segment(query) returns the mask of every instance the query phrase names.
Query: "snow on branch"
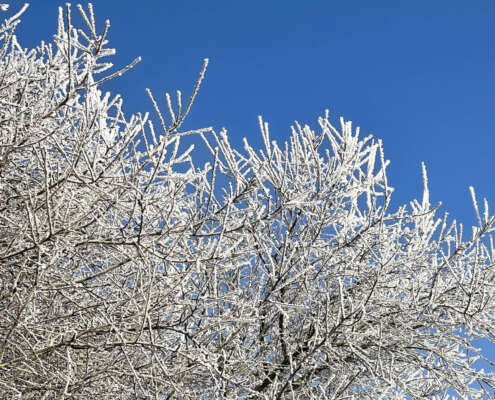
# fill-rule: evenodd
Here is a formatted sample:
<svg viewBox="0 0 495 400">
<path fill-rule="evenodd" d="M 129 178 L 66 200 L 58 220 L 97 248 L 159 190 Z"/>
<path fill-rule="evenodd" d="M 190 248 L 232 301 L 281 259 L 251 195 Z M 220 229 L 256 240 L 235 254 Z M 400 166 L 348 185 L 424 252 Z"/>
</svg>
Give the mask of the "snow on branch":
<svg viewBox="0 0 495 400">
<path fill-rule="evenodd" d="M 480 204 L 470 188 L 477 223 L 470 238 L 463 238 L 463 226 L 437 215 L 438 206 L 431 206 L 426 165 L 422 163 L 423 197 L 392 211 L 389 204 L 393 191 L 387 180 L 388 164 L 381 140 L 361 136 L 348 120 L 334 126 L 327 110 L 315 128 L 295 122 L 286 141 L 273 141 L 268 123 L 259 117 L 262 149 L 256 149 L 245 138 L 242 150 L 231 146 L 228 131 L 205 128 L 181 129 L 197 97 L 209 61 L 205 59 L 188 101 L 182 102 L 182 91 L 164 96 L 165 115 L 156 96 L 147 91 L 160 126 L 155 127 L 149 114 L 125 115 L 121 96 L 100 91 L 101 84 L 131 70 L 140 58 L 111 73 L 112 63 L 100 60 L 115 53 L 107 46 L 110 23 L 97 33 L 93 6 L 79 7 L 84 28 L 73 27 L 69 6 L 61 8 L 54 42 L 30 50 L 22 48 L 14 34 L 22 10 L 3 22 L 0 38 L 0 398 L 189 399 L 433 399 L 459 398 L 484 399 L 493 394 L 495 374 L 478 366 L 486 357 L 473 343 L 474 338 L 494 342 L 495 308 L 493 222 L 486 199 Z M 202 168 L 195 161 L 200 150 L 212 156 Z M 185 145 L 185 137 L 198 139 Z"/>
</svg>

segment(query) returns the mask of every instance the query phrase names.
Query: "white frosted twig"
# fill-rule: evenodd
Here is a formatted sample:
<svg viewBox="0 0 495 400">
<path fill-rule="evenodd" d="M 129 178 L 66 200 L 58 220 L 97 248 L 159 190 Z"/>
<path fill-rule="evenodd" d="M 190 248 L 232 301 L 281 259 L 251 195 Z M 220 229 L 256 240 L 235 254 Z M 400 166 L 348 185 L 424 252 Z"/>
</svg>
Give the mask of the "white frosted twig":
<svg viewBox="0 0 495 400">
<path fill-rule="evenodd" d="M 476 198 L 475 191 L 473 186 L 469 186 L 470 193 L 472 198 L 473 205 L 475 212 L 479 228 L 483 227 L 482 226 L 482 222 L 479 210 L 478 204 Z"/>
</svg>

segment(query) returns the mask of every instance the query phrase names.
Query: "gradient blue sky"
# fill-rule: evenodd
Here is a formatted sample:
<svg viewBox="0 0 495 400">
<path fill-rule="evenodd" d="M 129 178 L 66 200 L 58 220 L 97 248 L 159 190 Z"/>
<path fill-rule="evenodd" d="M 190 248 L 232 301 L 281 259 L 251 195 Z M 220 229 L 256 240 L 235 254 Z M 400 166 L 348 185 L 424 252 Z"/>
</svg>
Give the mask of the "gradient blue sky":
<svg viewBox="0 0 495 400">
<path fill-rule="evenodd" d="M 340 115 L 360 126 L 362 135 L 372 134 L 383 139 L 386 157 L 392 161 L 389 170 L 390 185 L 395 187 L 394 206 L 421 196 L 422 187 L 420 163 L 425 160 L 429 175 L 432 202 L 443 201 L 442 210 L 470 226 L 476 222 L 467 186 L 473 185 L 479 197 L 487 197 L 495 212 L 495 191 L 492 174 L 495 121 L 495 2 L 486 0 L 384 1 L 266 1 L 161 1 L 95 0 L 93 3 L 100 28 L 107 17 L 111 21 L 110 46 L 117 48 L 116 66 L 123 66 L 139 55 L 144 59 L 134 70 L 103 88 L 123 95 L 127 112 L 152 110 L 144 90 L 148 86 L 161 100 L 166 90 L 174 93 L 177 88 L 189 95 L 205 57 L 211 58 L 204 84 L 192 112 L 188 127 L 226 127 L 234 144 L 240 146 L 242 137 L 247 136 L 251 142 L 259 143 L 257 116 L 261 114 L 269 122 L 273 138 L 280 142 L 286 139 L 294 119 L 317 127 L 316 118 L 329 108 L 336 124 Z M 56 29 L 57 6 L 65 1 L 33 0 L 18 32 L 22 46 L 33 47 L 42 39 L 49 40 Z M 18 9 L 23 2 L 12 1 L 11 8 Z"/>
</svg>

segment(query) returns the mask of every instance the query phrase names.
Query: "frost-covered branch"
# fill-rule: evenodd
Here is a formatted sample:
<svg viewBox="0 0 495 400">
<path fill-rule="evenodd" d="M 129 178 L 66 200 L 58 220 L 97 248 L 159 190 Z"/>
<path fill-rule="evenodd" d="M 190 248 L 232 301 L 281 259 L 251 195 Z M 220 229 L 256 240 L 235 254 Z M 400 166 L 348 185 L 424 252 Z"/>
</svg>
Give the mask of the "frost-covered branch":
<svg viewBox="0 0 495 400">
<path fill-rule="evenodd" d="M 467 235 L 461 225 L 437 214 L 438 207 L 430 204 L 427 173 L 423 164 L 423 199 L 390 211 L 391 188 L 387 180 L 387 162 L 381 141 L 361 136 L 349 121 L 333 127 L 328 111 L 320 120 L 317 131 L 296 122 L 286 143 L 271 140 L 268 124 L 259 118 L 263 149 L 254 149 L 246 139 L 242 150 L 231 147 L 227 132 L 205 128 L 183 132 L 182 126 L 198 93 L 209 60 L 205 61 L 189 101 L 183 105 L 180 91 L 175 104 L 165 95 L 167 116 L 151 92 L 147 92 L 160 126 L 157 130 L 148 114 L 124 115 L 121 97 L 101 92 L 100 85 L 135 66 L 135 62 L 112 73 L 113 64 L 101 60 L 115 52 L 107 47 L 108 21 L 98 34 L 93 7 L 78 7 L 85 28 L 73 27 L 69 6 L 61 10 L 54 42 L 26 51 L 14 34 L 20 15 L 5 19 L 0 34 L 0 398 L 195 399 L 442 399 L 449 395 L 475 399 L 489 398 L 495 377 L 475 362 L 484 356 L 473 344 L 474 338 L 494 341 L 495 309 L 493 222 L 486 200 L 480 203 L 471 189 L 477 224 Z M 211 161 L 201 168 L 192 161 L 197 149 L 181 145 L 183 136 L 196 135 L 198 145 L 211 154 Z"/>
</svg>

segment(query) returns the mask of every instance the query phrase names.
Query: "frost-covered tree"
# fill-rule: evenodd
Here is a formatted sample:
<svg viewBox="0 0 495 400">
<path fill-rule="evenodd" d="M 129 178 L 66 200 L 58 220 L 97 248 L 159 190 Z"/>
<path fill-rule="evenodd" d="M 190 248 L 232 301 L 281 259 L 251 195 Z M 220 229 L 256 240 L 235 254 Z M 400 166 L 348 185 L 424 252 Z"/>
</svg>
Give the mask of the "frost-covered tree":
<svg viewBox="0 0 495 400">
<path fill-rule="evenodd" d="M 475 362 L 483 357 L 472 341 L 480 337 L 494 342 L 495 312 L 493 221 L 486 202 L 480 208 L 471 189 L 478 224 L 464 235 L 462 226 L 437 215 L 429 200 L 426 171 L 423 165 L 424 194 L 421 201 L 389 211 L 392 188 L 388 185 L 382 144 L 371 137 L 361 138 L 348 121 L 336 130 L 325 113 L 316 132 L 296 123 L 287 142 L 281 145 L 270 139 L 268 125 L 259 119 L 264 148 L 257 151 L 245 141 L 243 150 L 231 148 L 226 131 L 180 129 L 204 77 L 206 62 L 188 103 L 166 97 L 167 118 L 148 90 L 158 127 L 146 115 L 124 116 L 121 99 L 99 91 L 100 85 L 135 65 L 110 74 L 111 64 L 102 59 L 114 53 L 107 46 L 108 21 L 102 33 L 96 31 L 92 5 L 79 9 L 85 29 L 72 26 L 70 6 L 60 13 L 53 45 L 43 43 L 33 51 L 22 48 L 13 32 L 24 9 L 3 21 L 0 36 L 0 399 L 443 399 L 455 396 L 467 399 L 489 398 L 495 383 L 495 374 L 481 369 Z M 185 135 L 197 135 L 197 142 L 211 153 L 211 161 L 202 167 L 193 164 L 194 149 L 180 144 Z"/>
</svg>

